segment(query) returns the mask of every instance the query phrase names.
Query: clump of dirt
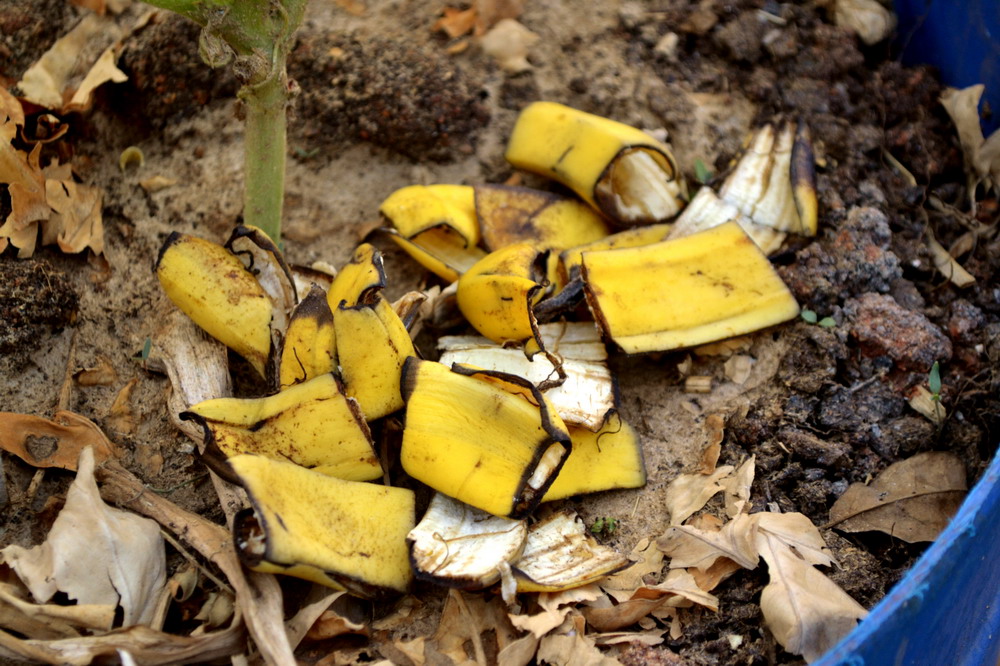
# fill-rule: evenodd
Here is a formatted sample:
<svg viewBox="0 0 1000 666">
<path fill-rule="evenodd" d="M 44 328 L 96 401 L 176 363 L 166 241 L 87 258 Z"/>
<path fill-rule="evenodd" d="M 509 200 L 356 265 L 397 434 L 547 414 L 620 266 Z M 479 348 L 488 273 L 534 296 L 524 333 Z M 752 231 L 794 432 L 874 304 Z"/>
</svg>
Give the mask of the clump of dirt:
<svg viewBox="0 0 1000 666">
<path fill-rule="evenodd" d="M 346 38 L 342 35 L 306 35 L 302 37 L 289 59 L 289 73 L 302 91 L 293 109 L 298 120 L 293 125 L 294 136 L 317 151 L 341 142 L 361 139 L 389 148 L 414 160 L 453 161 L 457 156 L 473 154 L 476 134 L 490 121 L 482 85 L 438 51 L 383 37 Z"/>
</svg>

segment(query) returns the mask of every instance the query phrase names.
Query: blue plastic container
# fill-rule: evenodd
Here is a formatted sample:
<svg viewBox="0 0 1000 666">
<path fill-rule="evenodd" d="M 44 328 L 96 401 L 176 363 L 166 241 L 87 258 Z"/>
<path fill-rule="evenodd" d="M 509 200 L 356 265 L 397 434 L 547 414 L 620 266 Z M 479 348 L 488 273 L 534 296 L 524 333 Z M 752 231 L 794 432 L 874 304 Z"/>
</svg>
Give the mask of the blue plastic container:
<svg viewBox="0 0 1000 666">
<path fill-rule="evenodd" d="M 900 581 L 859 626 L 816 664 L 860 666 L 997 666 L 1000 662 L 1000 451 L 986 472 L 974 487 L 951 523 Z M 983 98 L 994 114 L 982 124 L 987 135 L 1000 125 L 1000 0 L 895 0 L 903 60 L 907 64 L 927 63 L 939 68 L 943 82 L 957 89 L 982 82 L 986 87 Z"/>
<path fill-rule="evenodd" d="M 895 10 L 899 18 L 897 43 L 902 50 L 902 59 L 905 64 L 929 64 L 938 68 L 943 82 L 952 87 L 961 88 L 981 83 L 987 86 L 982 97 L 993 114 L 982 123 L 987 136 L 1000 125 L 1000 0 L 895 0 Z"/>
</svg>

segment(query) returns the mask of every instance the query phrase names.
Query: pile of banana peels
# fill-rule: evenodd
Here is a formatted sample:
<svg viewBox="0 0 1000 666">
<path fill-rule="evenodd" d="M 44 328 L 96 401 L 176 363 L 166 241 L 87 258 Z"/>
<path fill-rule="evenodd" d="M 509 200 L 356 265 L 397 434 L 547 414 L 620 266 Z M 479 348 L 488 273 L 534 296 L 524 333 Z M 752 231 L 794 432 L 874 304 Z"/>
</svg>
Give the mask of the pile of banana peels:
<svg viewBox="0 0 1000 666">
<path fill-rule="evenodd" d="M 499 585 L 506 600 L 519 592 L 559 591 L 587 584 L 629 566 L 628 558 L 597 542 L 575 515 L 560 511 L 533 522 L 539 504 L 586 493 L 642 487 L 646 478 L 640 438 L 619 412 L 606 344 L 630 355 L 698 346 L 773 326 L 797 317 L 799 306 L 768 260 L 789 234 L 815 235 L 818 216 L 808 129 L 791 122 L 759 129 L 717 193 L 706 184 L 691 198 L 670 149 L 639 129 L 552 103 L 536 102 L 520 113 L 505 154 L 512 166 L 554 179 L 580 198 L 497 184 L 408 186 L 391 194 L 380 207 L 387 235 L 444 284 L 429 309 L 425 294 L 410 294 L 394 304 L 385 299 L 386 275 L 378 248 L 363 242 L 342 269 L 290 267 L 275 244 L 256 228 L 238 227 L 224 245 L 176 232 L 166 240 L 157 262 L 156 273 L 170 300 L 210 336 L 243 358 L 266 388 L 258 398 L 213 397 L 181 400 L 178 417 L 200 440 L 203 459 L 218 476 L 242 487 L 251 506 L 233 516 L 235 543 L 243 563 L 255 571 L 293 575 L 370 599 L 406 592 L 415 578 L 467 590 Z M 453 307 L 476 333 L 440 337 L 437 361 L 421 358 L 411 336 L 434 311 Z M 407 479 L 392 486 L 386 448 L 374 438 L 395 415 L 403 416 L 397 456 Z M 416 482 L 435 491 L 424 516 L 417 522 Z"/>
</svg>

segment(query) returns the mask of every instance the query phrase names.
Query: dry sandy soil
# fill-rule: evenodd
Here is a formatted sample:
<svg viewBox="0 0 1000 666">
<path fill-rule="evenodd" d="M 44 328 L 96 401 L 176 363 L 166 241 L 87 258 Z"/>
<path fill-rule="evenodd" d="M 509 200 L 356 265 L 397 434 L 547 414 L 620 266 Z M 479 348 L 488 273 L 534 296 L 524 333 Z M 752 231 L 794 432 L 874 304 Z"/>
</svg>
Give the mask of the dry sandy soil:
<svg viewBox="0 0 1000 666">
<path fill-rule="evenodd" d="M 646 488 L 566 501 L 589 524 L 599 516 L 617 516 L 621 527 L 603 541 L 627 553 L 639 539 L 663 533 L 665 488 L 678 473 L 695 469 L 707 440 L 705 416 L 720 413 L 727 421 L 720 464 L 738 464 L 756 454 L 753 507 L 804 512 L 817 526 L 827 523 L 832 502 L 853 482 L 868 480 L 892 463 L 923 451 L 948 450 L 962 457 L 971 483 L 992 455 L 998 433 L 996 387 L 1000 311 L 993 284 L 1000 256 L 992 230 L 996 201 L 981 202 L 980 217 L 942 214 L 924 206 L 930 195 L 967 212 L 958 142 L 937 99 L 942 89 L 932 71 L 900 67 L 884 44 L 869 48 L 833 25 L 820 3 L 563 0 L 528 0 L 519 21 L 542 38 L 529 51 L 530 70 L 508 75 L 474 45 L 454 56 L 445 52 L 453 42 L 432 27 L 444 3 L 369 0 L 357 16 L 328 0 L 313 0 L 289 63 L 301 90 L 290 119 L 284 244 L 290 262 L 342 264 L 378 219 L 378 205 L 392 191 L 408 184 L 502 182 L 513 174 L 502 153 L 518 110 L 535 99 L 558 101 L 650 130 L 664 130 L 685 174 L 693 181 L 697 161 L 723 175 L 750 129 L 770 120 L 797 117 L 811 126 L 819 164 L 820 232 L 817 239 L 794 239 L 773 259 L 802 305 L 837 323 L 828 328 L 797 321 L 751 336 L 743 353 L 755 359 L 751 375 L 740 385 L 726 377 L 723 358 L 682 352 L 611 360 L 620 387 L 622 412 L 641 434 L 648 474 Z M 165 419 L 168 381 L 134 360 L 171 309 L 151 270 L 160 246 L 172 230 L 223 240 L 241 215 L 242 127 L 231 74 L 212 71 L 197 59 L 195 27 L 162 13 L 124 38 L 119 64 L 130 80 L 102 87 L 92 111 L 67 116 L 71 131 L 48 151 L 71 163 L 80 180 L 104 191 L 105 252 L 102 259 L 45 248 L 28 261 L 0 255 L 0 409 L 48 416 L 57 404 L 65 378 L 107 362 L 115 371 L 109 384 L 73 387 L 66 407 L 96 421 L 127 451 L 126 466 L 173 502 L 221 522 L 221 509 L 192 444 Z M 758 598 L 766 573 L 743 571 L 721 584 L 721 612 L 685 611 L 683 636 L 654 648 L 632 647 L 626 659 L 696 664 L 793 662 L 762 626 Z M 877 533 L 847 534 L 825 528 L 823 535 L 842 566 L 829 575 L 866 608 L 878 601 L 924 548 Z M 9 85 L 86 11 L 58 0 L 0 4 L 0 76 Z M 0 544 L 41 542 L 72 476 L 53 471 L 28 495 L 33 469 L 5 455 L 1 488 Z M 970 228 L 985 229 L 962 261 L 978 282 L 960 291 L 934 270 L 923 239 L 929 226 L 945 247 Z M 939 429 L 906 406 L 907 391 L 924 382 L 934 360 L 940 360 L 948 420 Z M 391 297 L 432 280 L 392 244 L 382 243 Z M 689 357 L 695 374 L 715 377 L 711 394 L 685 394 L 679 364 Z M 108 418 L 116 394 L 134 378 L 130 425 Z M 121 172 L 117 158 L 130 144 L 141 148 L 146 162 Z M 156 174 L 175 179 L 177 184 L 149 194 L 137 183 Z M 911 188 L 885 160 L 887 151 L 914 174 L 919 185 Z M 116 20 L 126 27 L 147 9 L 133 4 Z M 415 592 L 433 609 L 443 595 L 428 586 Z M 434 631 L 431 617 L 409 629 L 411 636 Z M 327 644 L 302 654 L 309 662 L 330 651 Z M 0 219 L 10 210 L 5 188 L 0 188 Z M 679 37 L 672 52 L 662 40 L 671 31 Z M 551 187 L 529 176 L 527 184 Z"/>
</svg>

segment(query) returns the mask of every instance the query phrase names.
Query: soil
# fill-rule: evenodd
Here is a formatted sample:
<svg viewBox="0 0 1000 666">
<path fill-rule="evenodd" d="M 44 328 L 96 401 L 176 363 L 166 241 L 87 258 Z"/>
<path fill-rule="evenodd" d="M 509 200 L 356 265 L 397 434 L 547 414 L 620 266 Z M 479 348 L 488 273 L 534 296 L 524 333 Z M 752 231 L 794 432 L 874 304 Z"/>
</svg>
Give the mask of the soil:
<svg viewBox="0 0 1000 666">
<path fill-rule="evenodd" d="M 726 379 L 724 357 L 681 352 L 640 357 L 612 356 L 624 417 L 640 431 L 648 472 L 647 487 L 564 501 L 589 524 L 602 515 L 619 517 L 621 527 L 603 541 L 623 551 L 665 529 L 664 492 L 677 473 L 695 470 L 707 440 L 705 418 L 720 413 L 727 421 L 720 464 L 738 464 L 756 455 L 753 510 L 801 511 L 819 526 L 849 483 L 869 480 L 891 463 L 928 450 L 954 451 L 965 462 L 971 486 L 992 457 L 999 434 L 1000 301 L 993 286 L 1000 266 L 995 201 L 981 201 L 978 218 L 925 206 L 933 195 L 949 210 L 968 211 L 958 139 L 937 99 L 943 88 L 931 69 L 902 67 L 886 44 L 865 48 L 853 35 L 833 26 L 821 3 L 782 4 L 766 0 L 626 2 L 615 0 L 528 1 L 519 20 L 542 38 L 529 50 L 530 71 L 508 75 L 474 45 L 451 56 L 454 41 L 431 28 L 443 3 L 370 0 L 358 16 L 318 0 L 311 3 L 288 67 L 301 89 L 290 119 L 284 245 L 290 262 L 342 264 L 378 220 L 377 207 L 393 190 L 409 184 L 503 182 L 514 174 L 502 155 L 518 109 L 537 99 L 557 101 L 650 130 L 663 130 L 690 183 L 699 162 L 721 178 L 752 128 L 787 117 L 808 123 L 817 151 L 820 231 L 816 239 L 792 238 L 774 261 L 802 306 L 836 322 L 831 328 L 798 321 L 747 338 L 753 372 L 742 385 Z M 222 523 L 220 506 L 192 444 L 166 420 L 168 381 L 136 360 L 171 308 L 151 270 L 160 246 L 172 230 L 223 240 L 242 217 L 242 128 L 233 75 L 208 68 L 197 58 L 198 29 L 176 17 L 158 14 L 125 38 L 119 64 L 130 80 L 100 88 L 93 110 L 64 117 L 71 130 L 46 153 L 71 162 L 80 181 L 104 190 L 104 259 L 43 249 L 27 262 L 6 251 L 0 260 L 0 409 L 49 416 L 57 404 L 95 420 L 126 452 L 127 467 L 172 501 Z M 624 663 L 797 663 L 762 626 L 759 599 L 766 572 L 741 571 L 719 586 L 720 612 L 683 611 L 683 636 L 653 647 L 632 647 L 621 657 Z M 866 608 L 881 599 L 926 547 L 868 533 L 848 534 L 826 528 L 824 537 L 841 566 L 828 574 Z M 87 11 L 58 0 L 0 4 L 0 77 L 8 87 Z M 41 542 L 69 483 L 69 474 L 51 471 L 32 486 L 33 469 L 5 455 L 0 486 L 0 544 Z M 978 281 L 960 290 L 935 271 L 924 241 L 928 228 L 945 247 L 971 229 L 978 243 L 960 260 Z M 908 391 L 926 380 L 932 363 L 939 361 L 948 419 L 939 428 L 907 406 Z M 382 243 L 392 298 L 432 280 L 392 244 Z M 443 592 L 421 585 L 414 592 L 425 610 L 405 631 L 408 638 L 433 633 Z M 679 365 L 688 358 L 692 374 L 715 377 L 711 394 L 685 394 Z M 117 394 L 133 378 L 131 429 L 108 415 Z M 104 362 L 115 370 L 109 383 L 83 387 L 72 377 Z M 120 171 L 119 154 L 131 144 L 143 150 L 144 165 Z M 157 174 L 178 180 L 176 185 L 148 194 L 137 182 Z M 915 188 L 891 167 L 887 152 L 916 176 Z M 117 20 L 129 25 L 148 8 L 132 4 Z M 350 653 L 378 659 L 377 650 L 354 642 Z M 328 644 L 301 653 L 309 663 L 329 652 Z M 11 208 L 5 185 L 0 188 L 0 220 Z M 539 178 L 523 176 L 525 184 L 553 189 Z"/>
</svg>

